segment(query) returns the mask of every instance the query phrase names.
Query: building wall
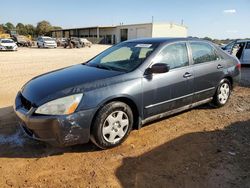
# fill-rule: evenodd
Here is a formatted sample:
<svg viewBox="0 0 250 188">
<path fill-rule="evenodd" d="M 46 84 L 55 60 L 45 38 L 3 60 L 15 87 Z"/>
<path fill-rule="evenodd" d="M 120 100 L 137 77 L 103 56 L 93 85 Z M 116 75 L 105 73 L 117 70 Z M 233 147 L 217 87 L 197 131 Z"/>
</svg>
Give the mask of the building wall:
<svg viewBox="0 0 250 188">
<path fill-rule="evenodd" d="M 129 25 L 119 26 L 118 25 L 116 34 L 117 42 L 120 42 L 121 36 L 121 29 L 128 29 L 128 40 L 132 39 L 141 38 L 152 37 L 152 24 L 136 24 L 134 25 Z"/>
<path fill-rule="evenodd" d="M 153 26 L 152 37 L 187 37 L 187 27 L 179 25 L 174 24 L 160 23 L 154 23 Z"/>
<path fill-rule="evenodd" d="M 127 32 L 127 36 L 126 38 L 127 40 L 139 38 L 156 37 L 187 37 L 187 27 L 179 25 L 166 23 L 145 23 L 147 24 L 142 24 L 124 25 L 113 27 L 104 27 L 71 29 L 67 30 L 59 31 L 53 31 L 52 34 L 53 37 L 58 37 L 58 38 L 62 37 L 77 36 L 87 38 L 93 42 L 93 43 L 112 44 L 118 43 L 121 42 L 121 30 L 126 28 Z M 124 34 L 122 38 L 124 39 Z M 99 33 L 99 37 L 98 39 L 98 35 Z"/>
</svg>

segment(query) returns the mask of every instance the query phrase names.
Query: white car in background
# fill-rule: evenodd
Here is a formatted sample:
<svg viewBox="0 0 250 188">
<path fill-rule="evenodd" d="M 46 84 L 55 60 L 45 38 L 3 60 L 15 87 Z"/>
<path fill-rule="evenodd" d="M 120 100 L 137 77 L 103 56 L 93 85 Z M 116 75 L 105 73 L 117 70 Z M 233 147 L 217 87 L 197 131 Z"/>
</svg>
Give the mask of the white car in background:
<svg viewBox="0 0 250 188">
<path fill-rule="evenodd" d="M 18 47 L 16 43 L 11 39 L 0 39 L 0 51 L 17 51 L 18 49 Z"/>
<path fill-rule="evenodd" d="M 38 48 L 55 48 L 57 47 L 57 43 L 56 43 L 55 39 L 54 39 L 50 37 L 45 36 L 41 36 L 37 38 L 37 44 Z"/>
</svg>

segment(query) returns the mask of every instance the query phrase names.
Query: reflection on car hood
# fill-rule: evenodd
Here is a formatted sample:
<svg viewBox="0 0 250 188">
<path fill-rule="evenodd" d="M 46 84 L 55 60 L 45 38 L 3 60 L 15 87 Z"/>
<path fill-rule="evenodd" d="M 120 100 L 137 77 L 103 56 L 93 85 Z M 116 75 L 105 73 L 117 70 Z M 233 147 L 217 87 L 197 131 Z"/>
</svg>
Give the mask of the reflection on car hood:
<svg viewBox="0 0 250 188">
<path fill-rule="evenodd" d="M 79 92 L 83 92 L 83 85 L 88 83 L 89 85 L 92 82 L 103 79 L 112 77 L 123 73 L 122 72 L 112 71 L 97 68 L 84 65 L 76 65 L 70 67 L 51 72 L 34 78 L 31 80 L 23 87 L 21 92 L 24 97 L 34 104 L 38 106 L 45 101 L 53 98 L 54 99 L 58 97 L 63 97 L 57 94 L 61 92 L 65 92 L 64 95 L 68 95 Z"/>
<path fill-rule="evenodd" d="M 45 43 L 50 44 L 55 44 L 57 42 L 53 41 L 44 41 Z"/>
<path fill-rule="evenodd" d="M 5 46 L 3 47 L 9 46 L 13 47 L 17 44 L 13 43 L 1 43 L 0 47 L 1 46 Z"/>
</svg>

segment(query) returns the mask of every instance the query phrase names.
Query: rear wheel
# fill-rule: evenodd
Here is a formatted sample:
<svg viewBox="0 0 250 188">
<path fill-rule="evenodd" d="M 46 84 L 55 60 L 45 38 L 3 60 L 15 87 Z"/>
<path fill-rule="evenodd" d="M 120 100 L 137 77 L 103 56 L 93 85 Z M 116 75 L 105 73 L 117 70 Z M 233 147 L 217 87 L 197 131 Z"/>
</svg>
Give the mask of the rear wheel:
<svg viewBox="0 0 250 188">
<path fill-rule="evenodd" d="M 131 108 L 126 104 L 122 102 L 113 102 L 109 103 L 102 108 L 98 113 L 94 122 L 91 134 L 92 140 L 97 146 L 103 149 L 111 148 L 116 146 L 120 144 L 126 139 L 130 132 L 132 128 L 133 122 L 133 114 Z"/>
<path fill-rule="evenodd" d="M 213 103 L 216 107 L 220 107 L 225 105 L 227 102 L 230 96 L 231 92 L 232 86 L 229 80 L 227 79 L 222 79 L 218 87 L 215 95 L 213 99 Z"/>
</svg>

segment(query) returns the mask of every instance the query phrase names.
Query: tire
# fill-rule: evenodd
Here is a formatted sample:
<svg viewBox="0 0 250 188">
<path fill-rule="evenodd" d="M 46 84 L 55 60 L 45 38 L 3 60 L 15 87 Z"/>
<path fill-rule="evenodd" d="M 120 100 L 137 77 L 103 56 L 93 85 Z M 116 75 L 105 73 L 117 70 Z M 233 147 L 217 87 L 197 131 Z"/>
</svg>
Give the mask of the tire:
<svg viewBox="0 0 250 188">
<path fill-rule="evenodd" d="M 232 88 L 232 86 L 231 82 L 227 79 L 222 79 L 220 83 L 213 98 L 212 104 L 216 107 L 221 107 L 225 105 L 228 101 L 230 97 Z"/>
<path fill-rule="evenodd" d="M 91 139 L 93 143 L 95 143 L 98 147 L 102 149 L 106 149 L 114 147 L 120 145 L 128 136 L 132 128 L 133 122 L 133 114 L 131 108 L 126 104 L 122 102 L 117 101 L 109 103 L 99 110 L 93 124 L 91 132 Z"/>
<path fill-rule="evenodd" d="M 37 42 L 37 47 L 40 48 L 40 46 Z"/>
</svg>

